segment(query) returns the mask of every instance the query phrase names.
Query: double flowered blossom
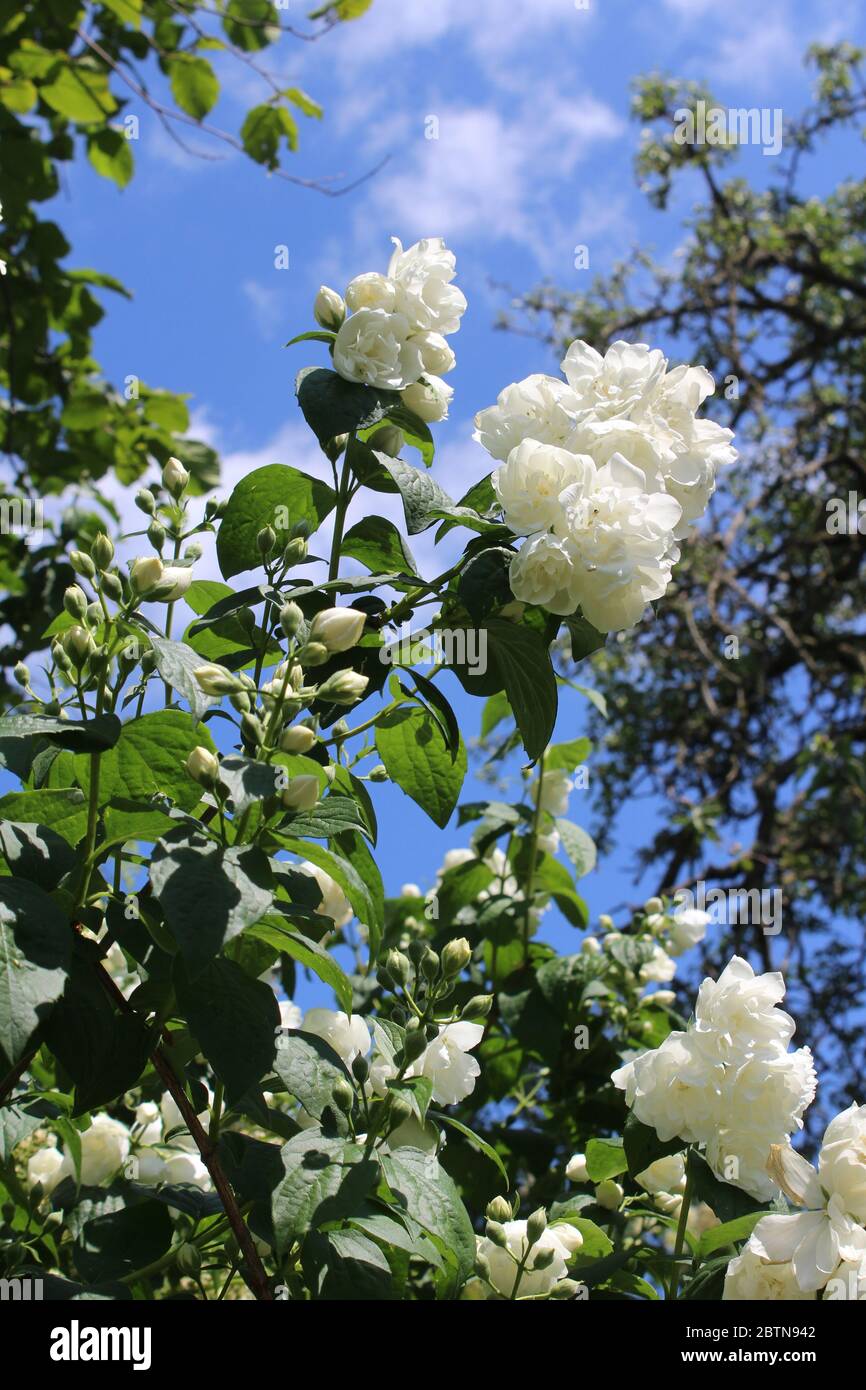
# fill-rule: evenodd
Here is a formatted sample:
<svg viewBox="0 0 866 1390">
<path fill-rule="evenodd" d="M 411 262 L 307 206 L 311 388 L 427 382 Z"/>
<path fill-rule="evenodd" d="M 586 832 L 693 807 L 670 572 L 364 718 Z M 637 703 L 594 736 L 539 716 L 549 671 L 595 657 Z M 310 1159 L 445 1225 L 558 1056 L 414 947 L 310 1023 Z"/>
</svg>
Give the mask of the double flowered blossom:
<svg viewBox="0 0 866 1390">
<path fill-rule="evenodd" d="M 502 466 L 493 473 L 492 484 L 507 526 L 526 540 L 511 565 L 510 580 L 514 597 L 566 616 L 579 608 L 600 631 L 620 630 L 639 622 L 648 603 L 663 596 L 680 553 L 677 542 L 705 509 L 714 488 L 717 468 L 736 459 L 729 430 L 695 415 L 715 385 L 705 368 L 682 366 L 669 372 L 663 354 L 642 344 L 614 343 L 603 357 L 585 342 L 573 342 L 562 363 L 566 380 L 536 374 L 503 390 L 495 404 L 476 415 L 476 438 Z"/>
<path fill-rule="evenodd" d="M 748 962 L 735 955 L 717 981 L 703 980 L 695 1008 L 695 1017 L 686 1032 L 673 1031 L 658 1048 L 643 1053 L 613 1073 L 612 1079 L 640 1121 L 654 1128 L 665 1143 L 678 1135 L 684 1142 L 706 1146 L 706 1159 L 719 1179 L 735 1183 L 759 1200 L 768 1200 L 778 1192 L 778 1184 L 765 1165 L 773 1145 L 786 1144 L 791 1134 L 802 1127 L 802 1116 L 815 1094 L 816 1078 L 809 1048 L 788 1051 L 795 1027 L 793 1019 L 777 1007 L 785 993 L 782 977 L 777 971 L 756 976 Z"/>
<path fill-rule="evenodd" d="M 453 282 L 456 272 L 455 257 L 441 238 L 426 238 L 404 250 L 398 238 L 392 238 L 395 248 L 385 275 L 372 272 L 356 276 L 346 289 L 345 304 L 335 292 L 323 286 L 316 300 L 316 316 L 321 324 L 336 331 L 333 353 L 334 369 L 345 379 L 381 388 L 404 392 L 405 405 L 427 422 L 445 418 L 452 390 L 441 378 L 455 366 L 455 356 L 446 339 L 458 330 L 466 305 L 465 297 Z"/>
<path fill-rule="evenodd" d="M 866 1106 L 853 1104 L 830 1121 L 825 1132 L 816 1169 L 786 1143 L 772 1147 L 767 1169 L 792 1203 L 803 1210 L 788 1214 L 770 1214 L 760 1218 L 741 1254 L 727 1266 L 724 1299 L 814 1299 L 819 1290 L 827 1289 L 826 1297 L 866 1299 Z"/>
</svg>

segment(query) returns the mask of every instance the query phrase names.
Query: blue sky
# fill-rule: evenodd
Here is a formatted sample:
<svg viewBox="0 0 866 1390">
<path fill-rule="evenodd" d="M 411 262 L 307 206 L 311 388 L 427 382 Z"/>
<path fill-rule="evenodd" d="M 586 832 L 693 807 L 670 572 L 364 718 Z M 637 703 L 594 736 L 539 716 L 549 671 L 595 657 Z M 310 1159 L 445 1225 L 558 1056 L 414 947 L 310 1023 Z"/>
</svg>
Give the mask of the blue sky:
<svg viewBox="0 0 866 1390">
<path fill-rule="evenodd" d="M 668 215 L 652 211 L 635 185 L 631 166 L 639 132 L 628 116 L 630 81 L 651 69 L 708 81 L 722 106 L 776 106 L 793 115 L 809 95 L 801 57 L 809 41 L 866 38 L 857 0 L 653 0 L 589 0 L 588 10 L 566 0 L 376 0 L 369 14 L 309 45 L 287 37 L 257 59 L 288 85 L 301 85 L 326 108 L 323 121 L 301 119 L 301 150 L 288 167 L 302 177 L 356 177 L 388 157 L 380 172 L 344 198 L 299 189 L 193 132 L 183 138 L 212 157 L 198 160 L 175 145 L 152 113 L 134 101 L 126 110 L 140 116 L 135 178 L 122 194 L 79 161 L 66 172 L 56 212 L 74 249 L 69 262 L 115 273 L 135 294 L 131 304 L 112 298 L 96 354 L 115 383 L 134 373 L 152 385 L 189 393 L 195 433 L 215 443 L 224 457 L 226 487 L 259 465 L 280 461 L 323 474 L 318 451 L 300 417 L 291 386 L 296 369 L 326 358 L 315 343 L 284 351 L 283 342 L 311 325 L 311 300 L 322 281 L 340 290 L 358 272 L 387 267 L 391 236 L 443 235 L 458 257 L 458 279 L 470 304 L 454 346 L 458 356 L 450 421 L 437 429 L 436 477 L 456 497 L 490 468 L 486 454 L 471 440 L 472 418 L 506 384 L 533 371 L 557 370 L 544 348 L 531 339 L 494 332 L 494 318 L 510 297 L 502 285 L 524 290 L 546 276 L 564 287 L 584 288 L 587 272 L 574 269 L 574 247 L 588 245 L 591 271 L 604 271 L 636 242 L 671 257 L 696 189 L 679 188 Z M 439 832 L 397 789 L 377 787 L 382 826 L 381 859 L 390 892 L 409 879 L 428 887 L 447 847 L 461 842 L 461 832 Z M 640 898 L 628 872 L 632 854 L 648 836 L 645 806 L 624 810 L 615 853 L 582 884 L 594 914 Z M 222 64 L 223 95 L 210 120 L 236 130 L 243 112 L 267 94 L 260 77 L 229 60 Z M 808 171 L 818 193 L 857 168 L 843 147 Z M 573 737 L 580 729 L 584 708 L 576 696 L 564 702 L 558 736 Z M 426 573 L 444 569 L 427 536 L 412 546 Z M 772 161 L 750 148 L 742 158 L 745 172 L 763 180 Z M 480 707 L 455 697 L 464 730 L 476 729 Z M 587 824 L 586 791 L 573 795 L 570 815 Z M 574 933 L 548 919 L 556 944 L 566 950 Z M 304 3 L 289 0 L 287 20 L 301 25 Z M 289 269 L 274 268 L 275 247 L 288 246 Z M 206 554 L 199 575 L 217 575 L 213 558 Z M 439 138 L 428 139 L 434 117 Z"/>
</svg>

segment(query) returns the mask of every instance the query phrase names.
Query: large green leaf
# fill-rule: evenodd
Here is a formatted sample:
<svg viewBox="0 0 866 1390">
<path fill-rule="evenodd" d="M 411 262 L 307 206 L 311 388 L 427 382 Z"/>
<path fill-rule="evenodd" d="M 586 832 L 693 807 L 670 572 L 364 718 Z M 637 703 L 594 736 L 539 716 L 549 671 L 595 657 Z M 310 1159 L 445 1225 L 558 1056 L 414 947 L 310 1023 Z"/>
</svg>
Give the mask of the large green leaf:
<svg viewBox="0 0 866 1390">
<path fill-rule="evenodd" d="M 201 799 L 201 789 L 185 771 L 186 759 L 197 745 L 214 752 L 216 748 L 207 729 L 179 710 L 160 710 L 124 724 L 118 743 L 103 755 L 100 761 L 100 805 L 115 797 L 145 801 L 158 792 L 167 795 L 183 810 L 191 811 Z M 85 754 L 75 758 L 75 776 L 86 792 L 90 784 L 90 758 Z"/>
<path fill-rule="evenodd" d="M 560 835 L 564 850 L 575 867 L 578 877 L 582 877 L 590 872 L 596 865 L 597 853 L 595 842 L 589 834 L 571 821 L 557 817 L 555 821 L 556 828 Z"/>
<path fill-rule="evenodd" d="M 172 933 L 191 972 L 199 972 L 225 943 L 265 914 L 271 906 L 273 895 L 272 877 L 266 856 L 253 846 L 224 849 L 205 835 L 181 830 L 157 842 L 151 863 L 150 874 L 154 895 L 162 907 L 166 923 Z"/>
<path fill-rule="evenodd" d="M 65 916 L 52 898 L 34 884 L 22 879 L 0 877 L 0 1050 L 8 1067 L 15 1065 L 27 1051 L 40 1024 L 47 1016 L 51 1005 L 63 993 L 70 964 L 73 933 Z"/>
<path fill-rule="evenodd" d="M 0 716 L 0 738 L 41 736 L 73 751 L 102 751 L 116 745 L 122 729 L 121 721 L 114 714 L 107 714 L 82 721 L 63 719 L 54 716 L 26 714 Z"/>
<path fill-rule="evenodd" d="M 328 485 L 286 465 L 274 464 L 261 467 L 242 479 L 233 490 L 219 528 L 217 540 L 217 554 L 221 571 L 226 579 L 260 565 L 261 556 L 256 544 L 256 536 L 268 524 L 287 542 L 292 526 L 305 521 L 314 532 L 334 506 L 335 494 Z"/>
<path fill-rule="evenodd" d="M 69 844 L 74 845 L 84 836 L 87 824 L 87 801 L 79 787 L 64 789 L 43 789 L 9 793 L 0 800 L 0 816 L 22 823 L 34 823 L 49 827 L 63 837 Z"/>
<path fill-rule="evenodd" d="M 333 990 L 341 1009 L 347 1013 L 351 1012 L 353 995 L 352 983 L 340 965 L 324 946 L 291 928 L 274 914 L 270 914 L 248 928 L 246 933 L 287 955 L 312 972 Z"/>
<path fill-rule="evenodd" d="M 374 573 L 402 571 L 414 576 L 418 574 L 416 563 L 407 544 L 396 526 L 384 518 L 373 515 L 364 518 L 349 530 L 343 539 L 341 550 L 342 555 L 356 559 Z"/>
<path fill-rule="evenodd" d="M 63 64 L 55 80 L 40 87 L 39 96 L 51 109 L 72 122 L 83 124 L 105 123 L 107 118 L 117 109 L 117 103 L 110 91 L 105 71 L 93 69 L 64 59 Z"/>
<path fill-rule="evenodd" d="M 336 1085 L 346 1083 L 352 1084 L 347 1070 L 339 1056 L 327 1042 L 317 1035 L 293 1030 L 282 1030 L 278 1037 L 273 1068 L 288 1090 L 296 1098 L 311 1117 L 318 1120 L 327 1106 L 334 1110 L 333 1092 Z"/>
<path fill-rule="evenodd" d="M 389 1187 L 399 1206 L 403 1207 L 435 1241 L 444 1254 L 456 1263 L 458 1283 L 464 1282 L 472 1272 L 475 1259 L 475 1237 L 468 1214 L 455 1184 L 434 1155 L 410 1148 L 401 1148 L 383 1157 L 383 1170 Z"/>
<path fill-rule="evenodd" d="M 204 694 L 194 675 L 194 670 L 202 665 L 202 656 L 185 643 L 154 635 L 150 637 L 151 648 L 153 652 L 157 670 L 164 681 L 186 699 L 195 720 L 200 720 L 204 714 L 215 702 L 215 697 Z"/>
<path fill-rule="evenodd" d="M 586 1163 L 587 1173 L 592 1181 L 598 1183 L 626 1171 L 628 1166 L 622 1140 L 592 1138 L 588 1141 L 586 1152 Z"/>
<path fill-rule="evenodd" d="M 402 402 L 398 392 L 347 381 L 332 370 L 321 368 L 307 368 L 298 373 L 296 387 L 299 404 L 307 422 L 320 441 L 324 442 L 343 434 L 351 434 L 375 424 Z"/>
<path fill-rule="evenodd" d="M 174 100 L 181 109 L 198 120 L 206 116 L 215 104 L 219 96 L 220 84 L 210 64 L 206 59 L 185 53 L 173 54 L 168 61 L 170 83 Z"/>
<path fill-rule="evenodd" d="M 0 852 L 14 876 L 32 881 L 49 890 L 53 889 L 64 875 L 73 868 L 76 858 L 67 841 L 51 828 L 39 824 L 19 823 L 5 819 L 0 821 Z"/>
<path fill-rule="evenodd" d="M 250 978 L 240 966 L 227 959 L 215 959 L 192 980 L 182 960 L 176 962 L 174 978 L 178 1006 L 217 1075 L 224 1082 L 228 1104 L 241 1100 L 245 1092 L 272 1069 L 280 1016 L 273 990 L 264 982 Z"/>
<path fill-rule="evenodd" d="M 539 633 L 532 628 L 500 619 L 489 619 L 480 630 L 487 634 L 488 664 L 500 677 L 529 758 L 534 762 L 542 755 L 552 735 L 557 715 L 558 701 L 556 681 L 547 644 Z M 461 674 L 461 682 L 472 692 L 472 670 Z"/>
<path fill-rule="evenodd" d="M 462 740 L 455 756 L 450 753 L 439 724 L 428 711 L 416 707 L 400 706 L 388 713 L 376 727 L 376 746 L 383 763 L 393 781 L 423 809 L 440 828 L 445 828 L 459 797 L 467 769 L 466 752 Z"/>
<path fill-rule="evenodd" d="M 380 1170 L 377 1161 L 365 1157 L 363 1148 L 353 1141 L 339 1137 L 327 1137 L 317 1129 L 304 1131 L 288 1142 L 281 1150 L 285 1176 L 274 1192 L 272 1200 L 272 1221 L 278 1250 L 282 1253 L 304 1237 L 311 1228 L 324 1223 L 363 1214 L 368 1195 L 379 1180 Z"/>
</svg>

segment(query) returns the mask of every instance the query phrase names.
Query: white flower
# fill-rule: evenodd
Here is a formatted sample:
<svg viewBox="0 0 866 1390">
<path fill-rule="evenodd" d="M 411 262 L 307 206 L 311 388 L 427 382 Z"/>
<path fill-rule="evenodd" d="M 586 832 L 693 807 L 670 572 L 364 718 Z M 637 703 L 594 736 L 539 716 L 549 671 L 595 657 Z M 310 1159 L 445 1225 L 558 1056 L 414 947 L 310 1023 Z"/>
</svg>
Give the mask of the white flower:
<svg viewBox="0 0 866 1390">
<path fill-rule="evenodd" d="M 344 1012 L 314 1007 L 305 1013 L 302 1025 L 303 1032 L 312 1033 L 325 1039 L 349 1068 L 357 1056 L 365 1056 L 370 1050 L 372 1041 L 366 1022 L 358 1015 L 347 1016 Z"/>
<path fill-rule="evenodd" d="M 523 602 L 540 605 L 557 614 L 564 615 L 572 614 L 578 605 L 581 573 L 577 566 L 575 553 L 567 543 L 545 533 L 534 537 L 524 544 L 512 562 L 509 571 L 509 583 L 514 597 Z"/>
<path fill-rule="evenodd" d="M 147 1185 L 155 1185 L 166 1181 L 166 1161 L 162 1154 L 153 1148 L 144 1148 L 135 1154 L 133 1174 L 136 1180 Z"/>
<path fill-rule="evenodd" d="M 394 282 L 384 275 L 374 272 L 368 272 L 355 277 L 347 287 L 345 299 L 350 310 L 355 313 L 363 309 L 379 309 L 389 312 L 395 308 L 397 292 Z"/>
<path fill-rule="evenodd" d="M 653 947 L 653 956 L 639 968 L 639 979 L 644 983 L 666 983 L 673 979 L 676 973 L 676 961 L 656 942 Z"/>
<path fill-rule="evenodd" d="M 506 1299 L 511 1296 L 518 1278 L 519 1263 L 525 1259 L 526 1263 L 517 1288 L 517 1298 L 547 1295 L 557 1282 L 567 1277 L 567 1262 L 583 1243 L 582 1234 L 568 1223 L 547 1226 L 528 1254 L 527 1220 L 513 1220 L 502 1223 L 507 1241 L 507 1249 L 496 1245 L 486 1236 L 477 1238 L 477 1253 L 487 1261 L 490 1285 Z M 542 1269 L 534 1269 L 535 1258 L 542 1251 L 553 1251 L 553 1260 Z"/>
<path fill-rule="evenodd" d="M 453 369 L 456 363 L 456 356 L 444 336 L 433 331 L 413 335 L 413 340 L 420 354 L 425 374 L 440 377 Z"/>
<path fill-rule="evenodd" d="M 166 1158 L 162 1170 L 162 1181 L 172 1185 L 190 1184 L 204 1191 L 211 1187 L 210 1173 L 198 1153 L 173 1153 Z"/>
<path fill-rule="evenodd" d="M 532 439 L 525 439 L 512 449 L 504 466 L 494 471 L 491 479 L 494 491 L 503 510 L 505 523 L 518 535 L 546 531 L 562 524 L 562 507 L 559 497 L 567 487 L 574 486 L 587 496 L 591 493 L 597 473 L 592 458 Z"/>
<path fill-rule="evenodd" d="M 581 1183 L 588 1181 L 588 1176 L 586 1162 L 586 1155 L 582 1153 L 574 1154 L 566 1166 L 565 1173 L 566 1177 L 572 1182 Z"/>
<path fill-rule="evenodd" d="M 699 909 L 682 908 L 665 920 L 668 931 L 667 950 L 670 955 L 678 957 L 701 941 L 706 934 L 707 927 L 712 919 L 708 913 Z"/>
<path fill-rule="evenodd" d="M 596 1203 L 605 1209 L 613 1211 L 618 1210 L 624 1196 L 624 1189 L 620 1184 L 611 1179 L 606 1179 L 596 1186 L 594 1195 Z"/>
<path fill-rule="evenodd" d="M 458 1022 L 440 1027 L 438 1037 L 431 1042 L 414 1065 L 413 1074 L 427 1076 L 433 1083 L 433 1099 L 440 1104 L 455 1104 L 469 1095 L 473 1090 L 481 1069 L 476 1059 L 467 1054 L 482 1041 L 484 1030 L 483 1025 L 464 1022 Z"/>
<path fill-rule="evenodd" d="M 656 1160 L 640 1173 L 636 1175 L 636 1181 L 647 1191 L 653 1194 L 664 1192 L 673 1194 L 683 1191 L 685 1186 L 685 1158 L 681 1153 L 662 1157 Z"/>
<path fill-rule="evenodd" d="M 362 308 L 348 317 L 337 332 L 333 353 L 334 369 L 345 379 L 387 389 L 400 390 L 418 379 L 424 369 L 418 348 L 409 341 L 410 324 L 404 315 L 377 308 Z"/>
<path fill-rule="evenodd" d="M 707 1038 L 714 1055 L 720 1050 L 739 1058 L 743 1045 L 743 1039 L 747 1039 L 750 1051 L 774 1057 L 778 1049 L 787 1049 L 796 1027 L 793 1017 L 777 1007 L 785 995 L 784 979 L 780 972 L 767 972 L 757 976 L 749 962 L 735 955 L 716 981 L 706 977 L 700 987 L 695 1008 L 696 1032 L 699 1039 Z"/>
<path fill-rule="evenodd" d="M 816 1292 L 804 1292 L 798 1285 L 790 1262 L 771 1263 L 763 1259 L 747 1245 L 739 1256 L 729 1262 L 727 1266 L 722 1301 L 807 1301 L 816 1299 Z"/>
<path fill-rule="evenodd" d="M 866 1252 L 866 1233 L 843 1209 L 839 1198 L 833 1196 L 825 1209 L 786 1215 L 769 1215 L 761 1218 L 752 1233 L 746 1247 L 762 1259 L 775 1264 L 790 1262 L 799 1288 L 805 1292 L 812 1292 L 822 1288 L 833 1274 L 841 1260 L 855 1262 Z"/>
<path fill-rule="evenodd" d="M 73 1172 L 71 1161 L 54 1145 L 47 1145 L 35 1151 L 27 1161 L 27 1183 L 30 1188 L 37 1184 L 41 1185 L 44 1194 L 50 1194 L 62 1179 Z"/>
<path fill-rule="evenodd" d="M 172 456 L 167 461 L 162 472 L 162 483 L 166 490 L 175 498 L 179 497 L 189 483 L 190 473 L 185 469 L 180 460 Z"/>
<path fill-rule="evenodd" d="M 89 1128 L 80 1135 L 81 1149 L 80 1180 L 84 1186 L 95 1186 L 115 1176 L 121 1169 L 130 1151 L 130 1134 L 126 1126 L 103 1112 L 95 1115 Z"/>
<path fill-rule="evenodd" d="M 321 895 L 317 910 L 320 914 L 331 918 L 338 929 L 349 923 L 354 915 L 354 911 L 339 884 L 324 870 L 307 860 L 296 866 L 298 870 L 316 881 Z"/>
<path fill-rule="evenodd" d="M 430 330 L 443 334 L 451 334 L 459 329 L 461 318 L 467 306 L 465 296 L 452 282 L 456 273 L 455 255 L 447 249 L 442 237 L 426 238 L 404 250 L 399 239 L 393 236 L 394 251 L 388 265 L 388 277 L 396 288 L 396 308 L 406 316 L 416 330 Z"/>
<path fill-rule="evenodd" d="M 570 387 L 560 379 L 545 374 L 534 374 L 505 388 L 499 393 L 496 404 L 481 411 L 475 417 L 475 437 L 494 459 L 505 460 L 516 446 L 528 439 L 555 446 L 566 446 L 574 430 L 574 413 L 579 403 Z"/>
<path fill-rule="evenodd" d="M 342 653 L 357 645 L 363 634 L 367 616 L 363 611 L 348 607 L 334 607 L 320 610 L 314 617 L 310 626 L 309 640 L 323 644 L 330 653 Z"/>
<path fill-rule="evenodd" d="M 162 1137 L 163 1128 L 162 1119 L 159 1106 L 154 1102 L 142 1102 L 137 1108 L 135 1114 L 135 1138 L 137 1143 L 145 1147 L 149 1147 L 159 1142 Z"/>
<path fill-rule="evenodd" d="M 402 393 L 403 404 L 420 419 L 427 423 L 434 423 L 448 418 L 449 405 L 454 393 L 453 388 L 440 377 L 426 372 L 423 378 L 407 386 Z"/>
<path fill-rule="evenodd" d="M 579 412 L 590 412 L 598 418 L 625 415 L 648 401 L 664 376 L 666 361 L 660 350 L 652 350 L 645 344 L 629 344 L 620 340 L 612 344 L 603 357 L 587 343 L 577 340 L 571 344 L 561 364 L 564 375 L 578 398 L 577 408 Z"/>
<path fill-rule="evenodd" d="M 823 1189 L 838 1196 L 847 1212 L 862 1224 L 866 1224 L 866 1105 L 852 1105 L 829 1122 L 823 1138 L 818 1167 L 819 1178 Z"/>
<path fill-rule="evenodd" d="M 278 1004 L 280 1016 L 280 1024 L 282 1028 L 291 1029 L 301 1029 L 304 1012 L 293 1002 L 288 1000 L 279 1000 Z"/>
<path fill-rule="evenodd" d="M 676 1136 L 692 1143 L 706 1144 L 706 1158 L 717 1177 L 734 1183 L 762 1201 L 774 1196 L 778 1179 L 766 1170 L 771 1146 L 785 1144 L 791 1133 L 802 1126 L 802 1115 L 814 1096 L 816 1078 L 809 1049 L 787 1052 L 794 1023 L 777 1006 L 785 992 L 781 977 L 770 972 L 757 978 L 746 961 L 735 956 L 717 982 L 705 980 L 699 992 L 695 1021 L 686 1033 L 672 1032 L 658 1048 L 644 1053 L 615 1072 L 611 1078 L 639 1119 L 655 1128 L 664 1142 Z"/>
</svg>

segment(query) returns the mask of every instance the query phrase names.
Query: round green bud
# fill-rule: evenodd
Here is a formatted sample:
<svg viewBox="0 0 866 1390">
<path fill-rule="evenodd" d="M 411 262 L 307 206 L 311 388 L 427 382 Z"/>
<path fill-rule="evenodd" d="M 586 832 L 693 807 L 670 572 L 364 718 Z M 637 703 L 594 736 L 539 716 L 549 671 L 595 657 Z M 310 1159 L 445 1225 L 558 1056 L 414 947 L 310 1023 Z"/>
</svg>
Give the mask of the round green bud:
<svg viewBox="0 0 866 1390">
<path fill-rule="evenodd" d="M 392 978 L 404 985 L 408 982 L 411 974 L 411 963 L 407 956 L 395 949 L 391 949 L 386 953 L 385 967 Z"/>
<path fill-rule="evenodd" d="M 176 1258 L 177 1267 L 182 1273 L 194 1275 L 200 1271 L 202 1262 L 201 1253 L 196 1245 L 186 1241 L 179 1249 Z"/>
<path fill-rule="evenodd" d="M 503 1226 L 497 1221 L 488 1221 L 484 1232 L 491 1243 L 502 1249 L 508 1249 L 508 1238 Z"/>
<path fill-rule="evenodd" d="M 467 938 L 458 938 L 447 942 L 443 948 L 441 956 L 442 973 L 447 977 L 452 977 L 460 974 L 470 962 L 472 955 L 472 951 Z"/>
<path fill-rule="evenodd" d="M 296 564 L 302 562 L 307 556 L 309 547 L 306 540 L 302 537 L 296 537 L 289 540 L 283 553 L 284 562 L 288 565 Z"/>
<path fill-rule="evenodd" d="M 281 607 L 279 618 L 284 635 L 290 638 L 295 636 L 304 623 L 304 615 L 298 604 L 290 601 Z"/>
<path fill-rule="evenodd" d="M 480 1022 L 489 1015 L 494 1001 L 494 995 L 478 995 L 472 997 L 463 1007 L 461 1011 L 461 1017 L 463 1021 L 468 1021 Z"/>
<path fill-rule="evenodd" d="M 108 568 L 114 558 L 115 548 L 110 538 L 104 533 L 98 533 L 91 546 L 91 556 L 97 568 L 102 571 Z"/>
<path fill-rule="evenodd" d="M 80 550 L 74 550 L 70 552 L 69 560 L 74 571 L 86 578 L 91 579 L 95 577 L 96 572 L 96 568 L 93 561 L 89 555 Z"/>
<path fill-rule="evenodd" d="M 387 770 L 384 765 L 380 763 L 374 766 L 368 775 L 368 780 L 379 783 L 389 780 L 389 776 Z"/>
<path fill-rule="evenodd" d="M 306 644 L 299 654 L 299 659 L 304 667 L 315 667 L 324 664 L 329 656 L 328 648 L 322 643 L 313 641 Z"/>
<path fill-rule="evenodd" d="M 538 1208 L 528 1217 L 526 1232 L 528 1241 L 530 1246 L 535 1244 L 547 1228 L 547 1214 L 545 1208 Z"/>
<path fill-rule="evenodd" d="M 134 499 L 135 505 L 146 515 L 153 516 L 156 508 L 156 502 L 153 494 L 149 489 L 143 488 L 136 492 Z"/>
<path fill-rule="evenodd" d="M 497 1196 L 488 1204 L 485 1213 L 488 1220 L 503 1223 L 512 1219 L 512 1211 L 510 1203 L 502 1196 Z"/>
<path fill-rule="evenodd" d="M 25 688 L 30 685 L 30 672 L 28 667 L 23 661 L 19 661 L 15 666 L 13 672 L 14 678 L 18 684 Z"/>
<path fill-rule="evenodd" d="M 147 529 L 147 535 L 148 539 L 152 545 L 157 551 L 161 551 L 165 542 L 166 536 L 165 527 L 155 518 Z"/>
<path fill-rule="evenodd" d="M 270 554 L 273 550 L 276 544 L 276 533 L 270 525 L 267 525 L 257 532 L 256 541 L 256 545 L 260 554 L 264 557 Z"/>
<path fill-rule="evenodd" d="M 106 596 L 113 601 L 118 602 L 123 598 L 123 586 L 121 578 L 119 574 L 111 572 L 106 572 L 102 574 L 101 587 Z"/>
<path fill-rule="evenodd" d="M 370 1065 L 366 1057 L 359 1055 L 353 1061 L 351 1067 L 352 1074 L 359 1083 L 363 1085 L 366 1081 L 370 1072 Z"/>
<path fill-rule="evenodd" d="M 353 1107 L 355 1098 L 352 1088 L 345 1080 L 339 1079 L 334 1085 L 331 1093 L 333 1101 L 338 1110 L 345 1114 L 350 1113 Z"/>
</svg>

